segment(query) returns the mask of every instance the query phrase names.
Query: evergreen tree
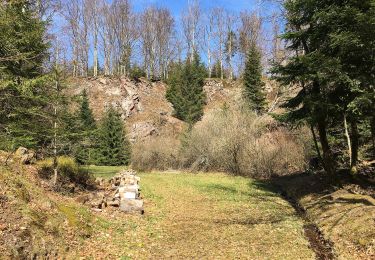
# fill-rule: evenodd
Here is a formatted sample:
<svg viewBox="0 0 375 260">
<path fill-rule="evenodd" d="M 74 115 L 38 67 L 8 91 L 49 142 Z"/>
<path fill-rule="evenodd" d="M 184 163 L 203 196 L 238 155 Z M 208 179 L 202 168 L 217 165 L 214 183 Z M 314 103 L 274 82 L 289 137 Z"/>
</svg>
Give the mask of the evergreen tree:
<svg viewBox="0 0 375 260">
<path fill-rule="evenodd" d="M 205 102 L 205 95 L 203 89 L 205 77 L 207 73 L 205 67 L 201 62 L 198 54 L 196 53 L 193 61 L 188 60 L 183 64 L 175 67 L 168 81 L 169 86 L 166 97 L 173 104 L 175 112 L 175 116 L 180 119 L 191 124 L 192 124 L 200 120 L 203 114 L 203 109 Z"/>
<path fill-rule="evenodd" d="M 244 90 L 244 96 L 248 103 L 250 108 L 258 113 L 263 113 L 266 105 L 264 90 L 264 83 L 262 80 L 262 73 L 261 58 L 260 53 L 255 44 L 252 44 L 248 51 L 246 64 L 243 78 Z"/>
<path fill-rule="evenodd" d="M 121 165 L 127 165 L 130 163 L 131 149 L 130 143 L 127 139 L 123 121 L 122 120 L 119 113 L 111 106 L 106 112 L 100 126 L 98 135 L 99 149 L 99 160 L 100 164 L 105 165 L 110 165 L 114 166 Z"/>
<path fill-rule="evenodd" d="M 43 66 L 47 56 L 49 45 L 45 40 L 46 32 L 46 23 L 40 20 L 39 16 L 36 14 L 34 6 L 28 1 L 9 1 L 3 2 L 0 6 L 0 118 L 0 137 L 1 149 L 14 149 L 18 146 L 36 147 L 47 144 L 51 135 L 50 130 L 52 128 L 50 104 L 54 90 L 51 86 L 51 77 L 43 74 Z"/>
<path fill-rule="evenodd" d="M 352 171 L 355 172 L 358 159 L 359 137 L 358 124 L 363 116 L 364 109 L 359 106 L 367 99 L 369 106 L 362 106 L 373 111 L 371 103 L 374 81 L 374 44 L 375 30 L 374 11 L 375 6 L 373 0 L 354 1 L 319 1 L 287 0 L 285 4 L 288 26 L 283 38 L 289 42 L 289 49 L 297 54 L 289 59 L 285 66 L 279 65 L 275 67 L 274 72 L 277 76 L 278 80 L 286 86 L 300 86 L 301 90 L 294 98 L 290 99 L 286 105 L 289 111 L 284 118 L 291 122 L 297 123 L 306 122 L 317 128 L 323 153 L 323 164 L 327 173 L 334 174 L 336 169 L 336 162 L 332 153 L 332 145 L 329 141 L 332 134 L 330 130 L 338 127 L 342 128 L 348 120 L 350 129 L 342 132 L 350 132 L 350 138 L 351 154 L 350 158 Z"/>
<path fill-rule="evenodd" d="M 95 128 L 95 120 L 91 109 L 89 105 L 89 100 L 88 98 L 86 89 L 84 89 L 81 94 L 82 98 L 80 112 L 80 116 L 82 123 L 83 126 L 85 130 L 91 130 Z"/>
<path fill-rule="evenodd" d="M 220 78 L 222 73 L 221 72 L 221 68 L 220 61 L 218 60 L 216 60 L 213 66 L 212 71 L 211 78 Z M 225 77 L 225 72 L 224 74 L 224 79 Z"/>
<path fill-rule="evenodd" d="M 95 121 L 92 110 L 91 110 L 87 93 L 86 89 L 83 89 L 81 96 L 81 101 L 79 113 L 79 122 L 80 128 L 79 139 L 74 146 L 75 148 L 74 154 L 77 161 L 82 164 L 96 164 L 98 156 L 97 151 L 97 130 Z"/>
</svg>

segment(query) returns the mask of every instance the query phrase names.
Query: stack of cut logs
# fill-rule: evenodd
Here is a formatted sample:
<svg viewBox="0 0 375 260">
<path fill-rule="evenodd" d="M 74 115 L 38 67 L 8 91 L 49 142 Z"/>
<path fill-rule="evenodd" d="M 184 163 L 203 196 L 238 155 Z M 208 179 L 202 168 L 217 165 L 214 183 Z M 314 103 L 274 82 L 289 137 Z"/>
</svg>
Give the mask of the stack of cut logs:
<svg viewBox="0 0 375 260">
<path fill-rule="evenodd" d="M 129 213 L 144 213 L 143 205 L 143 201 L 140 197 L 140 188 L 139 184 L 140 180 L 140 177 L 136 176 L 136 172 L 132 170 L 125 170 L 120 172 L 115 176 L 108 181 L 108 182 L 100 178 L 97 179 L 97 183 L 103 188 L 107 188 L 111 191 L 103 193 L 98 193 L 95 199 L 92 201 L 91 206 L 94 208 L 102 210 L 107 207 L 118 207 L 122 212 Z"/>
</svg>

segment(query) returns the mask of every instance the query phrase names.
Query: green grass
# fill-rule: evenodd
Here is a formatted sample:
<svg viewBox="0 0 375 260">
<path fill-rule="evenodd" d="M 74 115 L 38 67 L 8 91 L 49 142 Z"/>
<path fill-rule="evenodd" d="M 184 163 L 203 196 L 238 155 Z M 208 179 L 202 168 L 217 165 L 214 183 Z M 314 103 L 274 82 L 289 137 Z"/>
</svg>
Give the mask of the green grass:
<svg viewBox="0 0 375 260">
<path fill-rule="evenodd" d="M 117 173 L 122 170 L 128 168 L 125 166 L 84 166 L 84 168 L 88 170 L 90 174 L 91 174 L 95 177 L 98 177 L 108 179 L 112 177 Z"/>
<path fill-rule="evenodd" d="M 31 175 L 24 174 L 25 179 L 9 172 L 0 174 L 0 188 L 5 185 L 8 191 L 18 203 L 20 211 L 15 212 L 14 208 L 6 209 L 9 215 L 9 221 L 14 221 L 19 214 L 23 217 L 33 235 L 33 249 L 43 248 L 44 240 L 59 253 L 58 258 L 69 259 L 244 259 L 315 259 L 303 232 L 303 222 L 295 213 L 294 209 L 267 186 L 245 178 L 212 173 L 202 174 L 180 173 L 141 173 L 141 195 L 144 199 L 145 216 L 124 214 L 115 209 L 108 209 L 100 213 L 94 213 L 87 206 L 76 202 L 74 198 L 63 197 L 48 193 L 28 179 Z M 108 178 L 125 167 L 96 167 L 90 167 L 90 172 L 96 176 Z M 28 197 L 23 190 L 20 196 L 16 191 L 27 189 Z M 6 241 L 1 241 L 0 235 L 0 250 Z"/>
<path fill-rule="evenodd" d="M 145 216 L 124 215 L 120 213 L 115 218 L 107 219 L 106 215 L 101 215 L 104 219 L 94 225 L 95 235 L 87 245 L 79 250 L 78 257 L 118 259 L 269 259 L 314 259 L 315 257 L 303 233 L 303 223 L 290 205 L 267 187 L 249 179 L 218 174 L 152 173 L 141 173 L 141 193 L 145 202 Z"/>
</svg>

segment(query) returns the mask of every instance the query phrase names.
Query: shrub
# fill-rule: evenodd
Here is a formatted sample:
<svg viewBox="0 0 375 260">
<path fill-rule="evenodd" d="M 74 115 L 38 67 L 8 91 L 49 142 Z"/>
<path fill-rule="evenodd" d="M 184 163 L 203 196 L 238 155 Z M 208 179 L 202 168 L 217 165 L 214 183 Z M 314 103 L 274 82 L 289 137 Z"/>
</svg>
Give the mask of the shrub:
<svg viewBox="0 0 375 260">
<path fill-rule="evenodd" d="M 269 127 L 274 123 L 272 119 L 266 116 L 262 117 L 258 117 L 246 110 L 222 110 L 215 111 L 208 115 L 192 129 L 182 147 L 181 154 L 182 165 L 185 167 L 190 167 L 196 170 L 209 170 L 230 172 L 234 174 L 262 178 L 270 177 L 272 175 L 282 175 L 297 171 L 305 170 L 308 147 L 296 136 L 300 135 L 300 131 L 290 131 L 281 127 Z"/>
<path fill-rule="evenodd" d="M 170 137 L 157 137 L 149 141 L 135 145 L 132 160 L 133 167 L 142 170 L 165 170 L 173 168 L 188 169 L 194 171 L 219 171 L 257 178 L 267 178 L 273 175 L 284 175 L 305 170 L 307 160 L 310 155 L 310 143 L 305 140 L 311 140 L 307 130 L 303 128 L 298 130 L 291 130 L 278 126 L 272 118 L 265 116 L 259 117 L 245 109 L 239 110 L 222 109 L 209 113 L 189 131 L 182 136 L 181 140 L 177 140 Z"/>
<path fill-rule="evenodd" d="M 166 170 L 174 168 L 175 169 L 179 167 L 178 158 L 178 153 L 179 141 L 173 138 L 169 137 L 157 137 L 157 138 L 138 143 L 134 145 L 132 155 L 132 167 L 137 170 L 143 171 L 158 170 Z"/>
<path fill-rule="evenodd" d="M 130 71 L 129 73 L 129 77 L 133 79 L 134 80 L 138 80 L 139 78 L 146 77 L 146 73 L 143 69 L 138 66 L 133 66 Z"/>
<path fill-rule="evenodd" d="M 57 164 L 57 169 L 60 182 L 68 182 L 77 184 L 86 187 L 92 186 L 94 182 L 93 183 L 93 178 L 86 170 L 79 167 L 79 166 L 73 158 L 65 156 L 60 156 L 62 157 L 58 157 Z M 43 177 L 49 179 L 53 176 L 53 158 L 48 158 L 37 162 L 39 169 L 39 174 Z"/>
</svg>

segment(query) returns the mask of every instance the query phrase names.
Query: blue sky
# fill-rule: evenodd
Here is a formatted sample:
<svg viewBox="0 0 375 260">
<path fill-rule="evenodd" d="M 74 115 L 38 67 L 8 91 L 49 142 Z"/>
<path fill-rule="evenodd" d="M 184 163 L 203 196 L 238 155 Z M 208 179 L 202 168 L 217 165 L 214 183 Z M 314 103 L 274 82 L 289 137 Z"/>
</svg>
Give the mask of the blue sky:
<svg viewBox="0 0 375 260">
<path fill-rule="evenodd" d="M 203 9 L 208 9 L 212 7 L 223 7 L 228 10 L 235 12 L 246 10 L 254 10 L 257 8 L 257 4 L 258 0 L 200 0 L 200 4 Z M 187 0 L 134 0 L 133 4 L 136 10 L 141 10 L 149 5 L 155 5 L 159 6 L 168 7 L 177 18 L 181 12 L 187 7 Z M 268 8 L 267 12 L 273 9 L 272 5 L 268 3 L 263 3 L 262 6 L 263 10 Z"/>
</svg>

